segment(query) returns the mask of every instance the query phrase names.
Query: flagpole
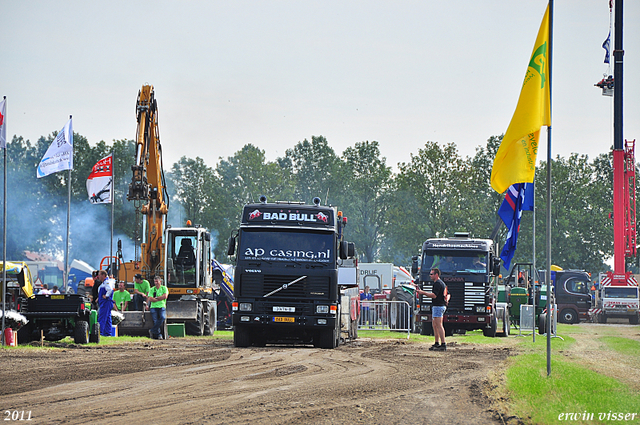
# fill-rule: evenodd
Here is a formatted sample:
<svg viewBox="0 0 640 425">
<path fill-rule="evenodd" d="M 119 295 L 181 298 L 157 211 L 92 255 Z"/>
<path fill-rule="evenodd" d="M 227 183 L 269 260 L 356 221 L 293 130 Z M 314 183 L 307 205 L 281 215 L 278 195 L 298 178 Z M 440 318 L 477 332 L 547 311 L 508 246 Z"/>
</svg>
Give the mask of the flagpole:
<svg viewBox="0 0 640 425">
<path fill-rule="evenodd" d="M 68 183 L 67 181 L 68 188 L 67 223 L 66 236 L 66 240 L 65 255 L 64 259 L 65 263 L 64 280 L 64 292 L 66 293 L 68 289 L 68 271 L 69 245 L 70 223 L 70 215 L 71 193 L 71 168 L 69 168 L 68 173 Z M 70 135 L 71 139 L 71 144 L 73 139 L 73 130 Z M 69 119 L 71 120 L 72 116 L 71 114 Z M 73 150 L 70 155 L 73 156 Z"/>
<path fill-rule="evenodd" d="M 111 169 L 112 173 L 111 186 L 110 190 L 111 208 L 111 227 L 110 250 L 110 258 L 109 260 L 110 266 L 113 264 L 113 244 L 114 222 L 114 203 L 115 205 L 114 196 L 115 187 L 114 181 L 115 173 L 113 169 L 115 163 L 114 158 L 114 153 L 112 150 L 112 161 L 111 159 L 112 167 Z M 111 273 L 115 275 L 113 276 L 117 279 L 114 272 L 111 266 L 110 268 Z"/>
<path fill-rule="evenodd" d="M 6 139 L 4 142 L 4 164 L 3 195 L 3 252 L 2 291 L 2 309 L 3 313 L 2 320 L 2 337 L 1 335 L 2 345 L 6 344 L 5 337 L 4 339 L 6 308 L 6 265 L 7 261 L 6 256 L 7 224 L 7 150 Z M 6 109 L 6 96 L 3 97 L 4 104 Z M 7 119 L 3 116 L 3 120 Z M 3 125 L 7 124 L 3 121 Z"/>
<path fill-rule="evenodd" d="M 536 260 L 536 225 L 535 221 L 536 217 L 535 210 L 535 179 L 534 182 L 531 186 L 531 190 L 533 191 L 532 202 L 532 256 L 533 272 L 533 276 L 531 276 L 532 286 L 532 294 L 534 317 L 534 322 L 535 320 L 535 299 L 536 279 L 537 275 Z M 534 330 L 532 339 L 535 344 L 535 323 L 534 324 L 533 328 Z"/>
<path fill-rule="evenodd" d="M 546 322 L 547 346 L 547 376 L 551 376 L 551 342 L 552 300 L 550 289 L 551 273 L 551 178 L 552 156 L 551 152 L 552 144 L 552 120 L 547 128 L 548 139 L 547 148 L 547 195 L 546 216 L 547 220 L 546 237 L 546 260 L 547 270 L 546 274 L 547 318 Z M 553 45 L 553 17 L 554 13 L 553 0 L 549 0 L 549 54 L 548 58 L 549 70 L 549 105 L 550 119 L 552 116 L 552 67 Z"/>
</svg>

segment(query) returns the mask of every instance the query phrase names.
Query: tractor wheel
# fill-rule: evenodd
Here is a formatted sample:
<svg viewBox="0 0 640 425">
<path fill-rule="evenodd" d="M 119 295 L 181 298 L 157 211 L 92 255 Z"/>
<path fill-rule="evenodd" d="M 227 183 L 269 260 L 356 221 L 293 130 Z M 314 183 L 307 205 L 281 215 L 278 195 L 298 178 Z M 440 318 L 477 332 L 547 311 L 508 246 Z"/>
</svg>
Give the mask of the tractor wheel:
<svg viewBox="0 0 640 425">
<path fill-rule="evenodd" d="M 89 337 L 89 342 L 92 343 L 96 343 L 96 344 L 100 343 L 100 323 L 98 322 L 97 321 L 94 325 Z"/>
<path fill-rule="evenodd" d="M 497 335 L 500 337 L 506 337 L 508 336 L 510 332 L 510 328 L 509 315 L 507 311 L 505 310 L 503 318 L 503 327 L 502 331 Z"/>
<path fill-rule="evenodd" d="M 74 342 L 77 344 L 85 344 L 89 342 L 90 335 L 89 334 L 89 323 L 86 321 L 76 321 L 74 332 Z"/>
<path fill-rule="evenodd" d="M 543 336 L 546 332 L 547 322 L 547 313 L 542 313 L 544 314 L 540 314 L 539 318 L 538 329 L 538 333 Z"/>
</svg>

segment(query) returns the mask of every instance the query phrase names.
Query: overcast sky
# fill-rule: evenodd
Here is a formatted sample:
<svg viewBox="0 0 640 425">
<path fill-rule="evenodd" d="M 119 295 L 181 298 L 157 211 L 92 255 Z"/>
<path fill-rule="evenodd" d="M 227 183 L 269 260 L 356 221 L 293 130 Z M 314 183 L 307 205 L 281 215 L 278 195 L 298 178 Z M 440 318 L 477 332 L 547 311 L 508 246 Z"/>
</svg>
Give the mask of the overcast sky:
<svg viewBox="0 0 640 425">
<path fill-rule="evenodd" d="M 32 142 L 62 128 L 71 113 L 75 132 L 87 137 L 91 146 L 102 140 L 134 139 L 136 127 L 135 106 L 138 91 L 145 82 L 154 85 L 159 111 L 159 126 L 166 168 L 182 156 L 201 157 L 212 167 L 250 142 L 266 152 L 268 161 L 283 155 L 299 141 L 323 134 L 338 154 L 358 141 L 378 141 L 389 166 L 408 161 L 427 142 L 456 143 L 462 155 L 470 155 L 491 136 L 505 133 L 513 113 L 547 1 L 542 0 L 360 1 L 57 1 L 0 0 L 0 26 L 3 34 L 0 46 L 0 96 L 7 96 L 7 136 L 20 135 Z M 552 115 L 553 123 L 553 155 L 588 154 L 590 158 L 609 151 L 613 141 L 613 102 L 594 86 L 607 70 L 601 45 L 609 31 L 608 0 L 556 0 L 554 22 Z M 640 1 L 625 1 L 624 44 L 624 138 L 640 138 Z M 546 159 L 546 143 L 537 158 Z"/>
</svg>

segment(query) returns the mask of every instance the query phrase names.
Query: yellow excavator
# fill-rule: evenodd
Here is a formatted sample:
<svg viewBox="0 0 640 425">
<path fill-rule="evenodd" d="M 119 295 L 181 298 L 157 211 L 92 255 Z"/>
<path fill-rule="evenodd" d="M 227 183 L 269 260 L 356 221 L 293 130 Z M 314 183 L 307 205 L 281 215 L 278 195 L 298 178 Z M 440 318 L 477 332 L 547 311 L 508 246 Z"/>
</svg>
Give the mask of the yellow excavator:
<svg viewBox="0 0 640 425">
<path fill-rule="evenodd" d="M 131 166 L 133 175 L 126 198 L 134 203 L 137 218 L 140 213 L 143 217 L 143 237 L 139 256 L 136 247 L 135 260 L 127 262 L 119 261 L 118 278 L 128 283 L 132 282 L 135 274 L 140 274 L 152 284 L 155 275 L 162 276 L 170 292 L 167 302 L 167 323 L 185 323 L 185 333 L 192 335 L 212 335 L 216 325 L 216 309 L 212 286 L 211 235 L 203 227 L 189 225 L 183 228 L 170 227 L 166 222 L 169 209 L 169 197 L 167 193 L 162 161 L 162 152 L 158 128 L 158 111 L 153 85 L 143 85 L 139 93 L 136 106 L 137 122 L 135 163 Z M 141 312 L 125 312 L 125 319 L 118 328 L 121 334 L 145 334 L 150 326 L 148 315 Z"/>
</svg>

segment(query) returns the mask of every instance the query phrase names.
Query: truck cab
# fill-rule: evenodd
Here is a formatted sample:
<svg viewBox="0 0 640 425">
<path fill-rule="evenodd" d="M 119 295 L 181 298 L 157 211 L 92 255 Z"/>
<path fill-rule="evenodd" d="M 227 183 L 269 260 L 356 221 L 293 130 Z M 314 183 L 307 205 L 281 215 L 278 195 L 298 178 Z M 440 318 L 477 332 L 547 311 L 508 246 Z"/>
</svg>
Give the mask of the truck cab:
<svg viewBox="0 0 640 425">
<path fill-rule="evenodd" d="M 555 292 L 555 297 L 559 313 L 558 322 L 572 324 L 587 320 L 592 299 L 590 294 L 591 278 L 587 272 L 580 270 L 565 270 L 561 271 L 551 271 L 551 276 L 552 282 Z"/>
<path fill-rule="evenodd" d="M 440 278 L 447 286 L 451 299 L 444 315 L 444 323 L 445 333 L 450 335 L 455 331 L 482 329 L 485 336 L 495 336 L 497 331 L 508 333 L 508 317 L 502 316 L 499 330 L 496 313 L 495 280 L 499 270 L 499 259 L 495 257 L 493 241 L 486 239 L 472 239 L 465 233 L 458 233 L 452 238 L 435 238 L 424 241 L 421 258 L 415 257 L 411 272 L 418 275 L 420 287 L 429 293 L 433 287 L 428 273 L 433 267 L 441 270 Z M 421 325 L 421 334 L 432 334 L 431 299 L 423 295 L 419 299 L 416 319 Z"/>
<path fill-rule="evenodd" d="M 240 228 L 229 240 L 228 255 L 236 255 L 232 320 L 234 328 L 234 343 L 238 348 L 253 345 L 263 346 L 267 343 L 311 343 L 320 348 L 335 348 L 340 342 L 340 321 L 342 296 L 339 281 L 339 265 L 342 260 L 353 258 L 355 246 L 342 240 L 342 228 L 347 223 L 341 212 L 330 206 L 321 206 L 319 197 L 314 199 L 314 206 L 298 202 L 285 202 L 267 203 L 266 197 L 261 196 L 260 203 L 247 204 L 244 208 Z M 354 278 L 352 284 L 357 285 Z"/>
</svg>

